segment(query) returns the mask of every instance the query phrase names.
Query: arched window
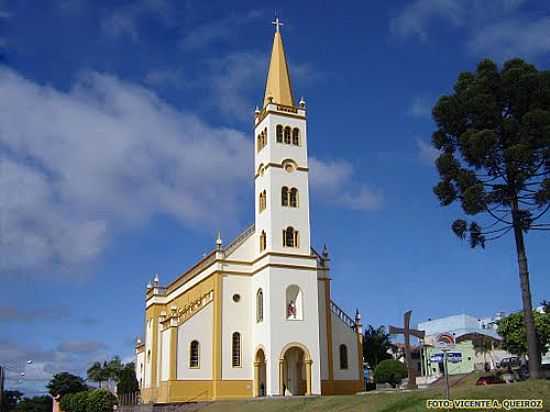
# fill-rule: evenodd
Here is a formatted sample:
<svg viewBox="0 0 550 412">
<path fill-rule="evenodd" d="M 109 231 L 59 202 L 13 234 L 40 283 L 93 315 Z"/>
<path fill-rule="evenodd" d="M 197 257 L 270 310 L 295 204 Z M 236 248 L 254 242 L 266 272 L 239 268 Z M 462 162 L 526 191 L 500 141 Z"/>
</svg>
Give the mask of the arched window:
<svg viewBox="0 0 550 412">
<path fill-rule="evenodd" d="M 286 290 L 286 319 L 291 320 L 303 320 L 303 298 L 301 289 L 296 285 L 289 285 Z"/>
<path fill-rule="evenodd" d="M 283 126 L 281 125 L 277 125 L 276 128 L 276 139 L 277 143 L 282 143 L 283 141 Z"/>
<path fill-rule="evenodd" d="M 241 365 L 241 336 L 239 332 L 234 332 L 232 335 L 232 367 L 240 367 Z"/>
<path fill-rule="evenodd" d="M 199 368 L 200 352 L 200 346 L 198 341 L 197 340 L 193 340 L 190 344 L 190 348 L 189 365 L 190 368 Z"/>
<path fill-rule="evenodd" d="M 347 346 L 343 344 L 342 343 L 339 347 L 340 367 L 340 369 L 348 369 L 348 357 Z"/>
<path fill-rule="evenodd" d="M 257 322 L 262 322 L 263 320 L 263 293 L 262 289 L 259 289 L 257 293 L 256 300 L 256 318 Z"/>
<path fill-rule="evenodd" d="M 284 230 L 283 231 L 283 246 L 290 247 L 298 247 L 298 231 L 294 230 L 295 229 L 289 226 Z"/>
<path fill-rule="evenodd" d="M 298 191 L 296 188 L 292 188 L 290 191 L 289 202 L 290 207 L 298 207 Z"/>
<path fill-rule="evenodd" d="M 257 136 L 257 152 L 259 152 L 262 148 L 261 134 Z"/>
<path fill-rule="evenodd" d="M 266 190 L 265 190 L 261 192 L 259 196 L 259 211 L 261 212 L 266 209 L 266 203 L 267 205 L 266 198 Z"/>
<path fill-rule="evenodd" d="M 299 130 L 298 128 L 294 128 L 292 132 L 292 144 L 295 145 L 299 146 Z"/>
<path fill-rule="evenodd" d="M 286 187 L 282 187 L 281 194 L 281 202 L 282 206 L 288 206 L 289 202 L 289 191 L 288 187 L 284 186 Z"/>
<path fill-rule="evenodd" d="M 263 132 L 263 146 L 265 147 L 267 144 L 267 128 L 265 128 Z"/>
<path fill-rule="evenodd" d="M 286 144 L 290 144 L 291 142 L 291 128 L 287 126 L 284 130 L 284 143 Z"/>
<path fill-rule="evenodd" d="M 266 248 L 266 234 L 263 230 L 260 236 L 260 252 L 264 251 Z"/>
</svg>

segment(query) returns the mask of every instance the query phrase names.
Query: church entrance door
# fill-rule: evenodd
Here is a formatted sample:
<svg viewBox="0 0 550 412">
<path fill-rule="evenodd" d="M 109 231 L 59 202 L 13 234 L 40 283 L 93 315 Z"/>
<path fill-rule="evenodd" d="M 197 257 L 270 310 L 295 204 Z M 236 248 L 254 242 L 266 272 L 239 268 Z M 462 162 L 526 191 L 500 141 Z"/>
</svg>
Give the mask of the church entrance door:
<svg viewBox="0 0 550 412">
<path fill-rule="evenodd" d="M 280 361 L 280 384 L 282 385 L 281 394 L 285 396 L 293 396 L 310 394 L 311 388 L 311 362 L 308 355 L 301 347 L 296 346 L 292 346 L 285 351 L 283 357 Z"/>
<path fill-rule="evenodd" d="M 263 349 L 259 349 L 256 354 L 254 365 L 254 397 L 262 397 L 266 396 L 266 369 L 265 354 Z"/>
</svg>

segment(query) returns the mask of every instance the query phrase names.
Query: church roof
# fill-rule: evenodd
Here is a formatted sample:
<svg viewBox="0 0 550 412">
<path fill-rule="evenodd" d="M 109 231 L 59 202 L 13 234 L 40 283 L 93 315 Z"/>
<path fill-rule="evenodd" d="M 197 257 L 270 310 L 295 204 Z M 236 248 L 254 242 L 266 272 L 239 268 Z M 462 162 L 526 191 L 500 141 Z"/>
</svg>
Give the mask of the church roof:
<svg viewBox="0 0 550 412">
<path fill-rule="evenodd" d="M 274 103 L 289 106 L 294 106 L 294 99 L 291 84 L 287 61 L 281 34 L 279 30 L 279 25 L 277 25 L 277 29 L 274 36 L 273 46 L 271 56 L 267 78 L 264 99 L 264 108 L 269 102 L 269 98 L 272 98 Z"/>
</svg>

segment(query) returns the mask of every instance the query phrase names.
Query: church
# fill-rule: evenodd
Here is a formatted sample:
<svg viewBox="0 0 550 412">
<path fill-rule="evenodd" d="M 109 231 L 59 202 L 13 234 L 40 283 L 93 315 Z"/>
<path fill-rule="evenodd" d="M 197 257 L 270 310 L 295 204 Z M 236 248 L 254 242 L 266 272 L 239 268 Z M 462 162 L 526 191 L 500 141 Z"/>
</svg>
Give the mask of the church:
<svg viewBox="0 0 550 412">
<path fill-rule="evenodd" d="M 255 221 L 230 242 L 224 243 L 219 235 L 211 252 L 167 285 L 161 285 L 158 276 L 147 285 L 145 304 L 145 335 L 136 344 L 136 373 L 143 403 L 161 403 L 282 396 L 352 394 L 363 390 L 362 327 L 359 312 L 353 318 L 340 309 L 331 297 L 330 259 L 326 246 L 319 254 L 310 244 L 307 113 L 305 100 L 295 101 L 279 23 L 277 19 L 262 108 L 254 112 L 254 153 Z"/>
</svg>

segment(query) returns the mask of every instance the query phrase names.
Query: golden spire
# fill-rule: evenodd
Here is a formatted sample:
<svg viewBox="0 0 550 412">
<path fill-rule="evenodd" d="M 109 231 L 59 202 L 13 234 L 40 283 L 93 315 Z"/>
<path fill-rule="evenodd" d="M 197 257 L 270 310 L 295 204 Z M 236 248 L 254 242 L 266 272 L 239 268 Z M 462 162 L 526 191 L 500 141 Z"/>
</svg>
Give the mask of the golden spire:
<svg viewBox="0 0 550 412">
<path fill-rule="evenodd" d="M 284 24 L 280 22 L 278 16 L 273 23 L 276 27 L 274 38 L 272 51 L 266 85 L 264 100 L 264 108 L 269 102 L 270 96 L 274 103 L 290 106 L 294 106 L 294 101 L 287 62 L 282 39 L 279 27 Z"/>
</svg>

